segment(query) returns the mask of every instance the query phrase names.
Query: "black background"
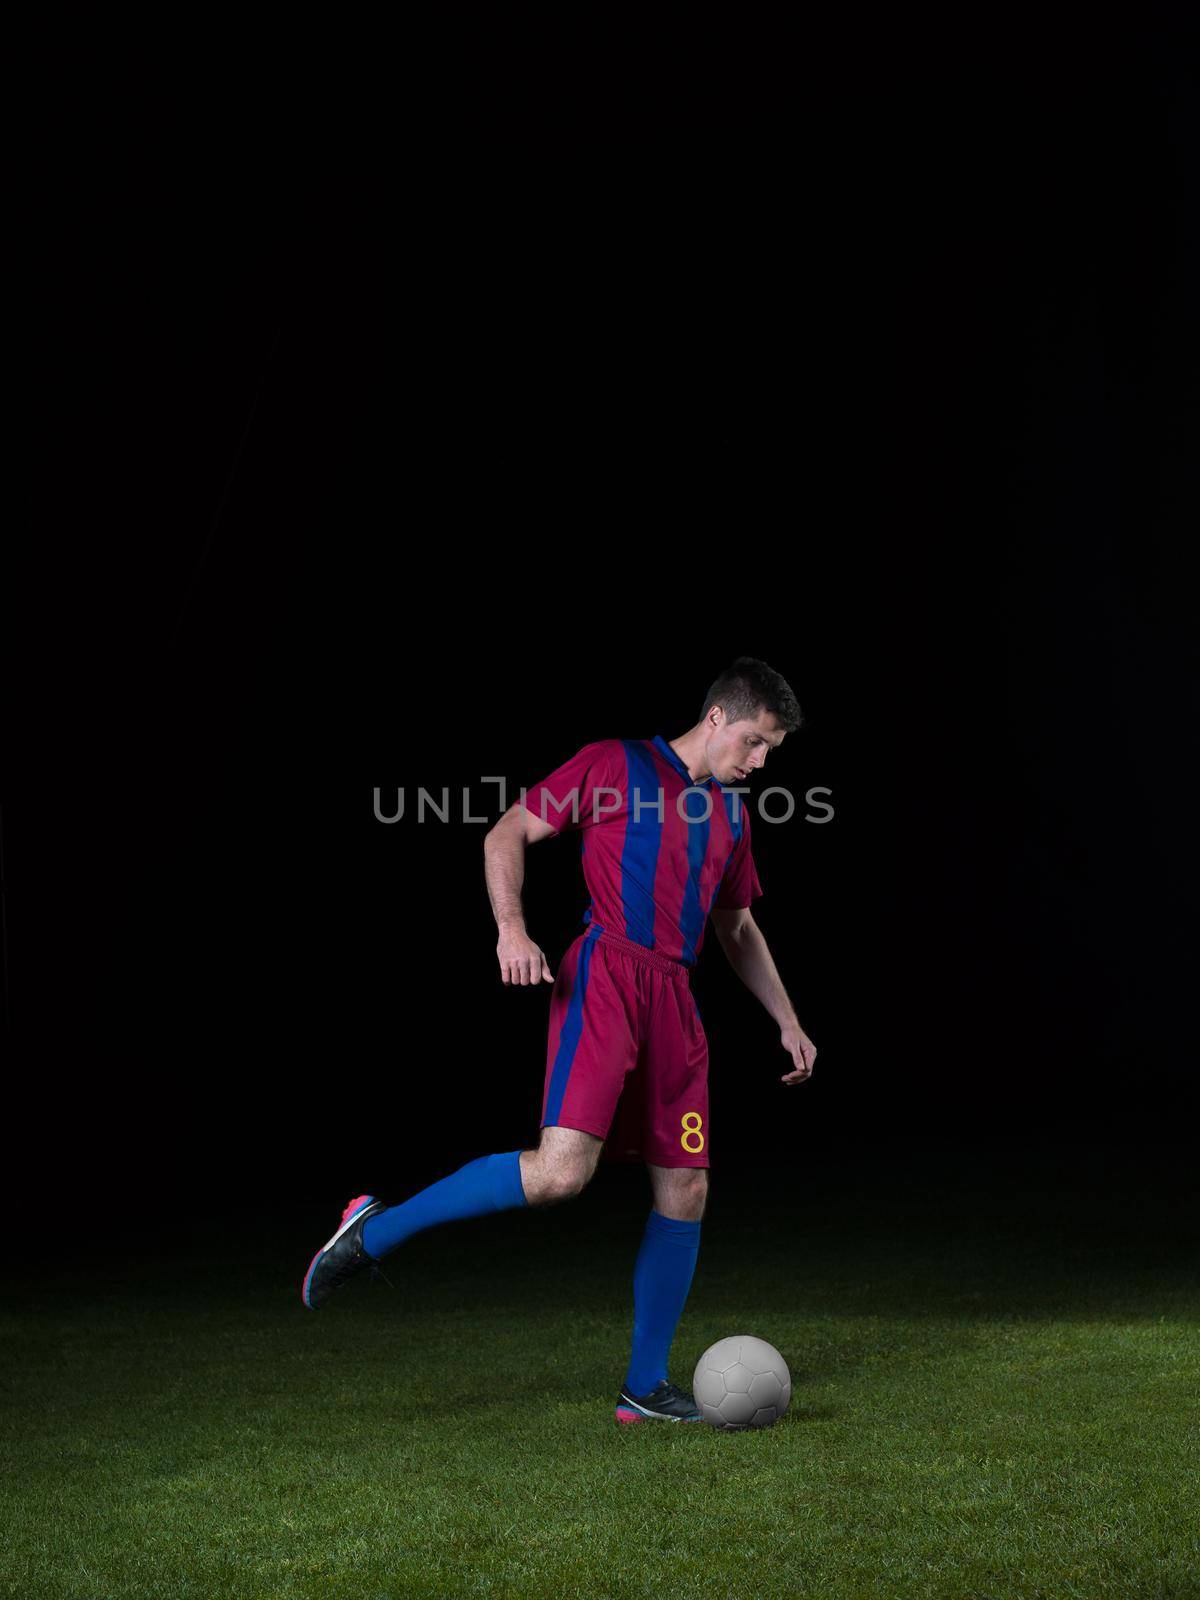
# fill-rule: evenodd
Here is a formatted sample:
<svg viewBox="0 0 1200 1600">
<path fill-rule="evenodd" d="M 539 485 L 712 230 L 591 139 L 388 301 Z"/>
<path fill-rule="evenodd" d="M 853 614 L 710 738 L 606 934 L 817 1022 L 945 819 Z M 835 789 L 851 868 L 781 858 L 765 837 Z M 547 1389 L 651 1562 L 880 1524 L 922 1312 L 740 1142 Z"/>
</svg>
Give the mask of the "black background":
<svg viewBox="0 0 1200 1600">
<path fill-rule="evenodd" d="M 135 115 L 38 155 L 30 449 L 34 562 L 6 599 L 19 648 L 4 799 L 13 1156 L 112 1213 L 155 1186 L 198 1210 L 260 1186 L 314 1199 L 376 1189 L 398 1198 L 471 1156 L 536 1143 L 549 993 L 502 987 L 482 870 L 482 825 L 413 821 L 415 789 L 472 786 L 476 814 L 498 815 L 485 775 L 531 784 L 592 738 L 681 734 L 714 676 L 737 653 L 760 655 L 792 683 L 807 721 L 768 762 L 769 782 L 831 789 L 832 823 L 757 824 L 758 918 L 819 1059 L 811 1083 L 784 1089 L 778 1031 L 708 941 L 695 982 L 711 1045 L 711 1160 L 794 1172 L 865 1152 L 1106 1146 L 1154 1161 L 1184 1140 L 1193 1103 L 1194 849 L 1184 779 L 1194 729 L 1196 642 L 1184 562 L 1195 511 L 1195 104 L 1171 39 L 1151 33 L 1121 41 L 898 37 L 859 53 L 741 56 L 728 73 L 670 51 L 579 104 L 571 71 L 545 80 L 544 115 L 515 95 L 504 118 L 463 127 L 376 105 L 337 127 L 303 96 L 253 140 L 222 143 L 203 119 L 151 139 Z M 587 903 L 574 839 L 529 853 L 527 922 L 555 969 Z M 371 791 L 406 786 L 410 813 L 393 827 L 374 820 Z M 488 77 L 489 47 L 465 38 L 463 100 Z"/>
</svg>

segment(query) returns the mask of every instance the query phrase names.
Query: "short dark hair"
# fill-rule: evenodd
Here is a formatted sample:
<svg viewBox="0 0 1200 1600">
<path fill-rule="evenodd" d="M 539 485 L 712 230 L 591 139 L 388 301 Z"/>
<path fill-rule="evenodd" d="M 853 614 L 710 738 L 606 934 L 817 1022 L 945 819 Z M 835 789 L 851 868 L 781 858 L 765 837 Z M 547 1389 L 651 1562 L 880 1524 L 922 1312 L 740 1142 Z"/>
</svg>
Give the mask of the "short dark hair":
<svg viewBox="0 0 1200 1600">
<path fill-rule="evenodd" d="M 701 711 L 702 720 L 714 704 L 720 704 L 729 722 L 753 719 L 764 711 L 773 715 L 786 732 L 791 732 L 802 725 L 803 719 L 796 697 L 785 679 L 761 660 L 747 656 L 740 656 L 718 676 L 710 688 Z"/>
</svg>

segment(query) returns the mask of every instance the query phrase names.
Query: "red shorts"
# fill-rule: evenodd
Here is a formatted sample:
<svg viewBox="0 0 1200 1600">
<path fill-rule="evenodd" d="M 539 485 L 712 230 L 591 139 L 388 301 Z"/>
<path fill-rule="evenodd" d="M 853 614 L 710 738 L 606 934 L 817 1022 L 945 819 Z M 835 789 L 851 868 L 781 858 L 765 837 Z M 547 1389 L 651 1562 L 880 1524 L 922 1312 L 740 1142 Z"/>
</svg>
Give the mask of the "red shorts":
<svg viewBox="0 0 1200 1600">
<path fill-rule="evenodd" d="M 541 1125 L 575 1128 L 606 1140 L 603 1156 L 610 1161 L 643 1160 L 666 1167 L 708 1167 L 708 1045 L 685 967 L 593 924 L 570 945 L 559 964 L 551 999 L 546 1072 Z"/>
</svg>

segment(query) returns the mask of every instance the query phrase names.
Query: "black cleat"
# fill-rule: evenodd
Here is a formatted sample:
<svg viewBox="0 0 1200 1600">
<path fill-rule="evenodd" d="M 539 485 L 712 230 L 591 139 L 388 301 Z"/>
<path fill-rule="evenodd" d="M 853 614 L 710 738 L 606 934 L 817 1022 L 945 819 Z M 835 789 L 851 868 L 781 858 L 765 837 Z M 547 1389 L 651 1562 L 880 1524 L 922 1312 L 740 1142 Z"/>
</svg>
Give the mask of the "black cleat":
<svg viewBox="0 0 1200 1600">
<path fill-rule="evenodd" d="M 302 1300 L 309 1309 L 321 1309 L 333 1291 L 362 1269 L 377 1266 L 375 1259 L 366 1252 L 362 1241 L 363 1227 L 367 1219 L 387 1209 L 386 1203 L 366 1194 L 350 1200 L 343 1213 L 343 1220 L 338 1230 L 314 1257 L 307 1271 L 302 1288 Z"/>
<path fill-rule="evenodd" d="M 703 1420 L 691 1394 L 681 1390 L 665 1379 L 657 1384 L 650 1394 L 640 1397 L 632 1395 L 624 1384 L 620 1391 L 615 1413 L 618 1423 L 628 1423 L 649 1420 L 666 1420 L 691 1422 Z"/>
</svg>

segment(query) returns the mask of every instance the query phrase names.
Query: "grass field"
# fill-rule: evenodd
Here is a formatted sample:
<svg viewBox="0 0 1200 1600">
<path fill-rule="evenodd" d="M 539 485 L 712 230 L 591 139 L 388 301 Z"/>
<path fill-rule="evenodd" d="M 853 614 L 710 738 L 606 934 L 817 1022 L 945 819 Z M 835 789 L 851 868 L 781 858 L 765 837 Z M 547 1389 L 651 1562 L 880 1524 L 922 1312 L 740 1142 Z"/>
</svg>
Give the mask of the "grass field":
<svg viewBox="0 0 1200 1600">
<path fill-rule="evenodd" d="M 704 1424 L 617 1426 L 612 1408 L 628 1355 L 632 1266 L 649 1200 L 642 1172 L 604 1170 L 582 1198 L 558 1208 L 457 1224 L 414 1238 L 383 1263 L 396 1288 L 357 1278 L 317 1315 L 300 1306 L 301 1275 L 348 1195 L 331 1194 L 329 1208 L 277 1211 L 242 1234 L 218 1220 L 166 1247 L 97 1263 L 70 1256 L 10 1273 L 3 1317 L 3 1594 L 21 1600 L 311 1596 L 331 1600 L 433 1595 L 640 1597 L 891 1596 L 994 1600 L 1200 1596 L 1200 1348 L 1196 1210 L 1180 1179 L 1147 1201 L 1140 1180 L 1115 1181 L 1094 1163 L 1080 1180 L 959 1165 L 942 1178 L 863 1169 L 770 1181 L 750 1172 L 717 1175 L 692 1290 L 674 1346 L 671 1376 L 686 1387 L 702 1349 L 727 1333 L 753 1332 L 780 1347 L 794 1375 L 791 1410 L 772 1430 L 722 1435 Z"/>
</svg>

